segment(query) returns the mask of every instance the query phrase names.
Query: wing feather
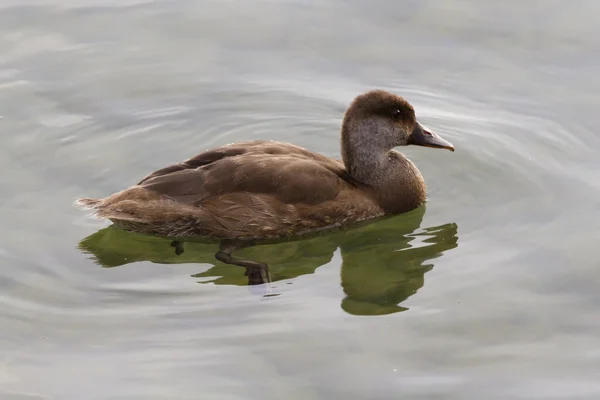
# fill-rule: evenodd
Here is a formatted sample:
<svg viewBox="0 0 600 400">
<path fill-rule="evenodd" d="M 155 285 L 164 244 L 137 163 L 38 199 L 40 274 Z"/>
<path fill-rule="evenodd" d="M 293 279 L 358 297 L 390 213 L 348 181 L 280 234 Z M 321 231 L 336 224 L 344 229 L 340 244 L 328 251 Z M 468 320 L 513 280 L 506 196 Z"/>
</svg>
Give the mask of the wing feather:
<svg viewBox="0 0 600 400">
<path fill-rule="evenodd" d="M 139 185 L 180 202 L 197 205 L 208 199 L 225 194 L 243 192 L 258 194 L 265 194 L 283 203 L 290 204 L 300 203 L 307 204 L 318 204 L 336 198 L 342 188 L 353 184 L 344 167 L 340 162 L 309 151 L 296 146 L 283 143 L 255 141 L 219 148 L 205 152 L 185 161 L 154 172 L 140 181 Z"/>
</svg>

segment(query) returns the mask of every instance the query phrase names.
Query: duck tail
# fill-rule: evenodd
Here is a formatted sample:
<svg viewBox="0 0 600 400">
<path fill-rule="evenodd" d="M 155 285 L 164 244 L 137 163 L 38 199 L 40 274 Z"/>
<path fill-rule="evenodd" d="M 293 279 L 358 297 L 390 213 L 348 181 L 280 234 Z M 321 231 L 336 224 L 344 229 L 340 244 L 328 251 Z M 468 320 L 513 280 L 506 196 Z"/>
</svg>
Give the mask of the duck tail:
<svg viewBox="0 0 600 400">
<path fill-rule="evenodd" d="M 92 210 L 90 217 L 99 219 L 103 218 L 103 211 L 105 199 L 81 198 L 79 198 L 74 201 L 74 206 L 75 206 L 83 210 Z"/>
<path fill-rule="evenodd" d="M 74 205 L 85 210 L 92 210 L 91 217 L 99 219 L 120 220 L 134 222 L 144 222 L 143 218 L 139 218 L 136 214 L 136 205 L 134 202 L 126 200 L 115 201 L 115 197 L 120 194 L 116 194 L 107 198 L 100 199 L 86 198 L 79 198 L 75 200 Z"/>
<path fill-rule="evenodd" d="M 74 205 L 83 209 L 98 209 L 101 205 L 102 204 L 104 199 L 83 198 L 79 198 L 74 201 Z"/>
</svg>

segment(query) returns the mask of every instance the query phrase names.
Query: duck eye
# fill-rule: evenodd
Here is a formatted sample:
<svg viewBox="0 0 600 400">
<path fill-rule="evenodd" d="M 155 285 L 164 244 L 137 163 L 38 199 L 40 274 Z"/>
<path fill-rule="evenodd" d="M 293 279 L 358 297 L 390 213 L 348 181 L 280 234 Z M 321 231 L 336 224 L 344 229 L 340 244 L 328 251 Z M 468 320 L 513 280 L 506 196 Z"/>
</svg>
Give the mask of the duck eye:
<svg viewBox="0 0 600 400">
<path fill-rule="evenodd" d="M 396 117 L 400 116 L 401 112 L 401 110 L 399 109 L 395 109 L 393 112 L 393 116 Z"/>
</svg>

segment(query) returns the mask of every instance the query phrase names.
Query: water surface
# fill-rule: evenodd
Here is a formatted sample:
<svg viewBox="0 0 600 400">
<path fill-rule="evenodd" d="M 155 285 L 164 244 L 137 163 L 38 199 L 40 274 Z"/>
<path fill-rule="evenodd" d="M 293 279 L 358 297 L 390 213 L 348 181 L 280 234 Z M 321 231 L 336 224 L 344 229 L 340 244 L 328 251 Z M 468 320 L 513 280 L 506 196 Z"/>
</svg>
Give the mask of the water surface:
<svg viewBox="0 0 600 400">
<path fill-rule="evenodd" d="M 600 294 L 600 263 L 594 250 L 600 241 L 600 140 L 597 129 L 600 100 L 600 32 L 597 21 L 600 5 L 591 0 L 484 3 L 472 0 L 376 2 L 344 1 L 151 1 L 5 0 L 0 3 L 0 232 L 0 397 L 8 399 L 242 399 L 253 398 L 592 399 L 600 397 Z M 168 241 L 124 233 L 73 208 L 76 196 L 104 196 L 134 183 L 148 172 L 221 144 L 247 139 L 271 139 L 292 142 L 333 157 L 339 154 L 339 128 L 344 109 L 357 93 L 377 86 L 404 96 L 414 105 L 420 120 L 455 145 L 456 153 L 422 148 L 401 149 L 420 167 L 428 186 L 428 204 L 412 213 L 335 235 L 244 250 L 245 255 L 268 261 L 273 277 L 272 285 L 249 286 L 243 269 L 215 262 L 213 246 L 190 242 L 178 257 Z"/>
</svg>

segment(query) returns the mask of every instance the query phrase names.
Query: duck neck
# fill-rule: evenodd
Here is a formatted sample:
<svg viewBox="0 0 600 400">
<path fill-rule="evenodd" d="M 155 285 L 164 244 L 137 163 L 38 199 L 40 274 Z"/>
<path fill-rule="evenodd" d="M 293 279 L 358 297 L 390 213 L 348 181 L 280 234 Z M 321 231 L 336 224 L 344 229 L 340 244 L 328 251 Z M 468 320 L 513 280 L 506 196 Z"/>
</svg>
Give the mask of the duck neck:
<svg viewBox="0 0 600 400">
<path fill-rule="evenodd" d="M 351 118 L 347 114 L 342 125 L 341 138 L 341 150 L 344 163 L 347 170 L 353 178 L 367 185 L 377 187 L 385 184 L 386 178 L 391 173 L 390 156 L 391 150 L 393 147 L 390 138 L 394 136 L 392 132 L 387 132 L 377 118 L 359 119 Z"/>
<path fill-rule="evenodd" d="M 393 214 L 409 211 L 423 204 L 426 197 L 426 187 L 422 176 L 414 164 L 399 152 L 392 150 L 375 154 L 358 150 L 349 157 L 344 157 L 346 168 L 352 177 L 371 188 L 378 203 L 386 213 Z"/>
<path fill-rule="evenodd" d="M 346 169 L 353 178 L 372 189 L 378 203 L 386 213 L 395 213 L 408 211 L 417 207 L 424 203 L 426 194 L 425 184 L 422 176 L 414 164 L 401 153 L 393 150 L 385 143 L 377 143 L 377 135 L 359 135 L 351 136 L 352 132 L 342 130 L 342 156 Z"/>
<path fill-rule="evenodd" d="M 343 160 L 347 170 L 353 178 L 369 186 L 377 187 L 383 184 L 390 171 L 390 160 L 388 156 L 389 151 L 381 151 L 373 152 L 373 149 L 369 149 L 362 147 L 349 149 L 347 148 L 342 153 Z"/>
</svg>

